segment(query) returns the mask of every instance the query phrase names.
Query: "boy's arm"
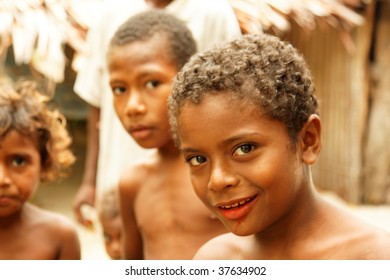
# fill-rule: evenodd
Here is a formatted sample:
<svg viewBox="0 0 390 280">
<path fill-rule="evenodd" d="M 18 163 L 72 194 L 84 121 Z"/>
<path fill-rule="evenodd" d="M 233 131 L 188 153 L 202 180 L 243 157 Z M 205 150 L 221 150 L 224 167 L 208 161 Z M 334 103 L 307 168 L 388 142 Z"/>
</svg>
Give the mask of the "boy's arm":
<svg viewBox="0 0 390 280">
<path fill-rule="evenodd" d="M 87 147 L 85 165 L 83 177 L 82 182 L 74 199 L 73 206 L 76 217 L 79 222 L 87 227 L 89 221 L 87 221 L 82 217 L 81 210 L 81 206 L 84 204 L 88 204 L 94 206 L 95 201 L 96 185 L 97 165 L 99 153 L 99 130 L 98 126 L 100 118 L 100 109 L 92 106 L 90 106 L 88 117 L 87 126 L 88 124 L 87 133 Z"/>
<path fill-rule="evenodd" d="M 119 183 L 119 190 L 120 212 L 122 220 L 123 230 L 122 234 L 123 238 L 124 246 L 124 253 L 125 259 L 143 259 L 143 250 L 142 237 L 139 231 L 137 224 L 134 208 L 136 195 L 139 188 L 139 184 L 136 179 L 136 172 L 131 172 L 125 171 Z"/>
</svg>

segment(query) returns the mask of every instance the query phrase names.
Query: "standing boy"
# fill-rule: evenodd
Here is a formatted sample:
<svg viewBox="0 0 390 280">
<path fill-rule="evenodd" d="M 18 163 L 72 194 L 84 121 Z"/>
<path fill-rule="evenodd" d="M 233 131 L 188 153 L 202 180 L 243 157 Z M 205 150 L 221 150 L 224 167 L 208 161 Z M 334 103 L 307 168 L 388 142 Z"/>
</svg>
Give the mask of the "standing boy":
<svg viewBox="0 0 390 280">
<path fill-rule="evenodd" d="M 198 248 L 209 239 L 226 231 L 221 223 L 213 217 L 206 207 L 199 201 L 192 189 L 188 174 L 187 166 L 183 161 L 179 151 L 172 141 L 167 112 L 167 99 L 171 92 L 171 82 L 178 71 L 196 50 L 196 45 L 191 33 L 184 23 L 168 13 L 156 9 L 133 16 L 119 28 L 112 39 L 108 55 L 108 60 L 110 83 L 114 98 L 114 107 L 124 128 L 141 147 L 149 149 L 155 148 L 156 152 L 145 162 L 136 166 L 125 173 L 119 184 L 121 212 L 124 230 L 125 256 L 129 259 L 191 259 Z"/>
<path fill-rule="evenodd" d="M 170 101 L 170 115 L 171 125 L 190 170 L 192 184 L 196 193 L 206 206 L 222 221 L 231 233 L 213 239 L 200 249 L 194 258 L 203 259 L 390 259 L 390 239 L 388 233 L 369 225 L 326 201 L 315 189 L 311 176 L 310 165 L 315 163 L 321 149 L 321 123 L 317 110 L 318 106 L 310 73 L 303 59 L 292 46 L 270 35 L 247 35 L 243 38 L 227 43 L 215 49 L 198 54 L 178 74 Z"/>
<path fill-rule="evenodd" d="M 114 111 L 112 104 L 112 95 L 108 83 L 108 75 L 106 61 L 106 54 L 110 39 L 119 26 L 129 17 L 152 7 L 162 9 L 184 21 L 191 31 L 196 41 L 199 51 L 213 46 L 216 43 L 234 38 L 241 35 L 237 19 L 231 6 L 227 0 L 110 0 L 105 3 L 102 15 L 95 26 L 89 31 L 87 39 L 89 50 L 85 65 L 79 70 L 75 86 L 75 92 L 90 105 L 88 117 L 88 141 L 84 175 L 81 185 L 74 200 L 74 210 L 79 221 L 85 224 L 79 209 L 84 204 L 94 205 L 99 210 L 101 195 L 105 189 L 116 188 L 122 170 L 138 160 L 148 155 L 152 151 L 143 149 L 129 137 L 121 125 Z"/>
</svg>

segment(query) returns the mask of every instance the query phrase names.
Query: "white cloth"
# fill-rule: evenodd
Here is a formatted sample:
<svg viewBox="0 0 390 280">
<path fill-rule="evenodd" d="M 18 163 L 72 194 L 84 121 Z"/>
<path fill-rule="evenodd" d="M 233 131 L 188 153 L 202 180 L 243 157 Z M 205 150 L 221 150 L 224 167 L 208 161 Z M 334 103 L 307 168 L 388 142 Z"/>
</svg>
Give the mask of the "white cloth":
<svg viewBox="0 0 390 280">
<path fill-rule="evenodd" d="M 144 0 L 111 0 L 106 2 L 107 7 L 102 8 L 103 13 L 95 26 L 90 29 L 87 40 L 89 48 L 88 56 L 79 71 L 75 83 L 74 90 L 79 96 L 91 105 L 100 108 L 100 145 L 97 176 L 96 192 L 98 201 L 103 190 L 117 185 L 121 172 L 127 167 L 148 154 L 152 151 L 140 148 L 122 126 L 114 110 L 111 91 L 109 87 L 106 63 L 106 53 L 110 39 L 119 26 L 131 16 L 149 8 Z M 232 39 L 241 35 L 236 17 L 229 3 L 225 0 L 175 0 L 164 9 L 184 21 L 192 32 L 200 51 L 213 46 L 216 43 Z"/>
</svg>

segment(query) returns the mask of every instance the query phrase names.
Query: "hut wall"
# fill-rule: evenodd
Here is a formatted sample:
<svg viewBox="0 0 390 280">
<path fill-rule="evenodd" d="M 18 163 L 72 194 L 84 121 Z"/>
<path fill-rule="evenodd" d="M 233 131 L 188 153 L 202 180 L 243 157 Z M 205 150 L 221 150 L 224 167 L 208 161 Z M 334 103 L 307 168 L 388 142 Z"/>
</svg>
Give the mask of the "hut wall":
<svg viewBox="0 0 390 280">
<path fill-rule="evenodd" d="M 376 31 L 374 38 L 375 42 L 374 46 L 373 63 L 373 79 L 372 98 L 368 128 L 367 141 L 365 148 L 363 188 L 363 202 L 375 204 L 384 203 L 390 203 L 390 150 L 389 146 L 390 142 L 390 48 L 390 2 L 386 1 L 380 1 L 378 8 Z"/>
<path fill-rule="evenodd" d="M 353 31 L 352 37 L 355 47 L 353 52 L 347 50 L 340 37 L 340 31 L 328 25 L 320 26 L 312 32 L 305 31 L 297 25 L 293 25 L 292 29 L 285 39 L 289 41 L 301 51 L 309 65 L 313 74 L 317 93 L 320 103 L 320 114 L 323 126 L 322 135 L 323 145 L 319 159 L 312 169 L 314 183 L 319 189 L 334 191 L 345 200 L 356 203 L 361 202 L 362 194 L 362 169 L 364 136 L 367 122 L 369 73 L 368 65 L 372 24 L 368 20 L 365 25 Z M 374 9 L 370 6 L 365 17 L 371 17 Z"/>
</svg>

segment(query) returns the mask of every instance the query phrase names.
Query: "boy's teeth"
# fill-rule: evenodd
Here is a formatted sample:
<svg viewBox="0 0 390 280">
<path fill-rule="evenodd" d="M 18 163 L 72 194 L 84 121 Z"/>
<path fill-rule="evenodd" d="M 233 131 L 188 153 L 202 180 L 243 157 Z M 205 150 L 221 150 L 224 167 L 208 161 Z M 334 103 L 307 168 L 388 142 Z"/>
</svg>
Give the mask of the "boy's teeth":
<svg viewBox="0 0 390 280">
<path fill-rule="evenodd" d="M 237 202 L 231 205 L 221 206 L 221 208 L 226 209 L 228 209 L 240 206 L 251 200 L 253 198 L 247 198 L 247 199 Z"/>
</svg>

